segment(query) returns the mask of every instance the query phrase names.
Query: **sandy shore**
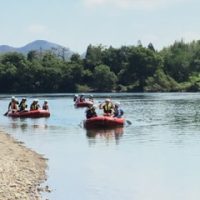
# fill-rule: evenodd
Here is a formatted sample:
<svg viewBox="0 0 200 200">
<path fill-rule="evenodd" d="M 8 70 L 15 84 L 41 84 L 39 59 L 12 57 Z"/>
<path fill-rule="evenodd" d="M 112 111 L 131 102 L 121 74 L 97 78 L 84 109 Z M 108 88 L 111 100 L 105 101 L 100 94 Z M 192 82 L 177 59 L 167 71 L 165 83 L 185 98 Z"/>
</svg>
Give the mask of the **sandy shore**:
<svg viewBox="0 0 200 200">
<path fill-rule="evenodd" d="M 15 140 L 10 136 L 6 134 L 1 131 L 0 134 L 0 200 L 17 200 L 15 199 L 24 200 L 37 200 L 41 199 L 40 192 L 45 190 L 45 188 L 41 188 L 40 184 L 46 179 L 45 170 L 47 166 L 46 161 L 42 156 L 27 148 L 21 143 Z"/>
</svg>

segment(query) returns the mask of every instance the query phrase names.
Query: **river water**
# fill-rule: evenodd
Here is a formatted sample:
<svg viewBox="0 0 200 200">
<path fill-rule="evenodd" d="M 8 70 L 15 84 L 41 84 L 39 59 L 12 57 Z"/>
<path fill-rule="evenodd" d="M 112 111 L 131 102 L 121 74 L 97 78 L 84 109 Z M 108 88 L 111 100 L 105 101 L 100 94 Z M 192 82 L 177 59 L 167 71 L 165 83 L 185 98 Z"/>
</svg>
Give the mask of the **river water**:
<svg viewBox="0 0 200 200">
<path fill-rule="evenodd" d="M 47 183 L 53 191 L 49 194 L 44 194 L 44 197 L 53 200 L 162 200 L 195 200 L 200 199 L 200 190 L 199 190 L 200 178 L 200 93 L 148 93 L 144 94 L 94 94 L 96 103 L 102 102 L 106 98 L 111 96 L 113 101 L 120 101 L 124 111 L 126 119 L 133 123 L 120 129 L 102 130 L 93 130 L 87 131 L 82 126 L 82 122 L 85 117 L 84 108 L 75 109 L 73 105 L 73 94 L 35 94 L 17 95 L 19 99 L 23 96 L 27 96 L 29 106 L 33 98 L 38 97 L 41 103 L 45 98 L 49 101 L 51 116 L 50 118 L 29 119 L 14 119 L 3 116 L 6 111 L 11 95 L 0 95 L 0 100 L 1 104 L 0 111 L 0 122 L 2 129 L 9 133 L 29 147 L 48 158 L 48 163 L 49 167 L 47 171 L 48 178 Z"/>
</svg>

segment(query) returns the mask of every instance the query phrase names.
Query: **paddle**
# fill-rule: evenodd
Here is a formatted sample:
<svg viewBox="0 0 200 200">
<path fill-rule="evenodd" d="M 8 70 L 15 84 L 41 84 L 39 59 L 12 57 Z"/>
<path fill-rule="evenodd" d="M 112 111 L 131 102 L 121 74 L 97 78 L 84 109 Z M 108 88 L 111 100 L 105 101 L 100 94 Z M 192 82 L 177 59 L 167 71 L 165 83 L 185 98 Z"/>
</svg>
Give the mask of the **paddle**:
<svg viewBox="0 0 200 200">
<path fill-rule="evenodd" d="M 8 112 L 9 114 L 9 109 L 5 114 L 4 112 L 4 116 L 7 116 Z"/>
<path fill-rule="evenodd" d="M 126 122 L 129 126 L 130 125 L 133 123 L 129 120 L 126 120 Z"/>
</svg>

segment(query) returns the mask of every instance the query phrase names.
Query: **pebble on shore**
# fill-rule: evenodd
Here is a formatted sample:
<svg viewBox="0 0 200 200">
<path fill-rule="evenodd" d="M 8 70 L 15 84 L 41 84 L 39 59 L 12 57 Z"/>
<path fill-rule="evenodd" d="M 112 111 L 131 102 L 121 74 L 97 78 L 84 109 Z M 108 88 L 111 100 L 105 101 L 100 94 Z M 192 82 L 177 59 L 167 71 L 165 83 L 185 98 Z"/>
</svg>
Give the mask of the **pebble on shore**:
<svg viewBox="0 0 200 200">
<path fill-rule="evenodd" d="M 46 176 L 45 171 L 47 167 L 46 159 L 40 155 L 33 151 L 25 147 L 22 142 L 17 141 L 9 135 L 4 133 L 1 130 L 0 135 L 0 199 L 5 200 L 13 200 L 11 199 L 20 200 L 40 200 L 41 198 L 40 192 L 45 190 L 45 188 L 43 189 L 40 184 L 46 180 Z"/>
</svg>

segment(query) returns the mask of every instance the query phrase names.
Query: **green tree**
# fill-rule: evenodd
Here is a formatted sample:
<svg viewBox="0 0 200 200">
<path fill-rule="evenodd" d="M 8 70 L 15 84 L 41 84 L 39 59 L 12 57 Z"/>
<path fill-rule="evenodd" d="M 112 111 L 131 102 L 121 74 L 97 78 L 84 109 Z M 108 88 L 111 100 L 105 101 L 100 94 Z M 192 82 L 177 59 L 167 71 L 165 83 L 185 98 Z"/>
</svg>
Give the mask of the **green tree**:
<svg viewBox="0 0 200 200">
<path fill-rule="evenodd" d="M 110 66 L 111 71 L 113 71 L 116 75 L 119 74 L 120 71 L 125 68 L 125 64 L 126 65 L 128 60 L 128 56 L 129 48 L 124 46 L 123 46 L 119 49 L 118 49 L 111 47 L 103 51 L 103 57 L 102 59 L 104 64 Z"/>
<path fill-rule="evenodd" d="M 87 48 L 85 59 L 85 67 L 91 70 L 92 71 L 94 70 L 95 66 L 102 64 L 102 52 L 104 48 L 102 45 L 95 46 L 89 45 Z"/>
<path fill-rule="evenodd" d="M 117 78 L 114 72 L 110 71 L 110 68 L 108 66 L 104 65 L 98 65 L 100 66 L 96 66 L 94 70 L 94 83 L 93 83 L 96 90 L 102 92 L 102 91 L 107 92 L 111 91 L 116 88 L 115 87 L 117 80 Z"/>
<path fill-rule="evenodd" d="M 16 92 L 16 88 L 14 86 L 17 81 L 16 80 L 17 69 L 14 65 L 10 63 L 6 63 L 5 65 L 1 64 L 0 65 L 0 85 L 4 87 L 0 87 L 0 91 L 3 92 L 7 93 L 13 91 L 11 92 Z"/>
<path fill-rule="evenodd" d="M 70 61 L 74 63 L 82 63 L 82 60 L 79 54 L 77 53 L 76 53 L 72 54 L 72 56 L 70 57 Z"/>
<path fill-rule="evenodd" d="M 148 49 L 153 50 L 151 51 L 155 52 L 155 49 L 152 43 L 149 43 L 148 45 Z"/>
<path fill-rule="evenodd" d="M 168 48 L 164 49 L 161 53 L 163 55 L 164 59 L 164 68 L 165 72 L 178 82 L 180 82 L 187 81 L 190 74 L 190 65 L 192 57 L 189 46 L 182 41 L 178 42 L 176 41 L 173 45 Z"/>
<path fill-rule="evenodd" d="M 39 58 L 39 55 L 37 51 L 33 50 L 31 51 L 29 51 L 27 55 L 27 60 L 31 62 L 32 61 Z"/>
<path fill-rule="evenodd" d="M 159 55 L 155 52 L 146 48 L 140 46 L 138 47 L 132 47 L 130 50 L 128 57 L 128 62 L 125 69 L 121 71 L 119 75 L 120 77 L 120 83 L 124 85 L 135 85 L 135 89 L 139 91 L 143 91 L 146 84 L 146 80 L 149 76 L 153 76 L 156 70 L 163 67 L 163 61 L 160 55 Z"/>
</svg>

